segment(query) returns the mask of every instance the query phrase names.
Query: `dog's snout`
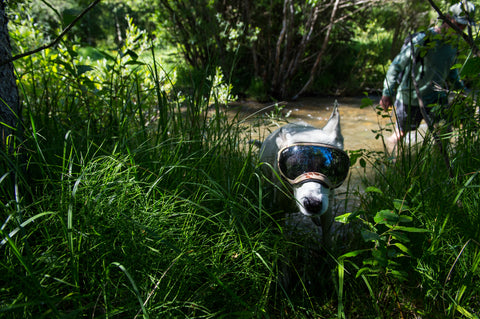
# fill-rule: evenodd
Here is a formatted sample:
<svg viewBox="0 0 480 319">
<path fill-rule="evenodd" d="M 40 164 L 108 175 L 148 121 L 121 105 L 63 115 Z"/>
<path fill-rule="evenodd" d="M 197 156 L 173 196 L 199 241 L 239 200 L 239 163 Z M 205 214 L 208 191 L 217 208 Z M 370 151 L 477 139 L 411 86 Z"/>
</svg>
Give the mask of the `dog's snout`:
<svg viewBox="0 0 480 319">
<path fill-rule="evenodd" d="M 322 213 L 323 205 L 322 200 L 311 198 L 306 197 L 305 199 L 304 197 L 303 204 L 304 207 L 309 213 L 314 214 L 318 214 Z"/>
</svg>

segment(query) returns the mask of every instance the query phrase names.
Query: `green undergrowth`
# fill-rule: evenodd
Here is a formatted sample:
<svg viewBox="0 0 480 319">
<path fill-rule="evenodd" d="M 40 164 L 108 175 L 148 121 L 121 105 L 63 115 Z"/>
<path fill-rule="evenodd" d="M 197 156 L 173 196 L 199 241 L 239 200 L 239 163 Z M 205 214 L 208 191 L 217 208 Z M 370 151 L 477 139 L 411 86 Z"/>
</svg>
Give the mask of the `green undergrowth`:
<svg viewBox="0 0 480 319">
<path fill-rule="evenodd" d="M 370 300 L 366 307 L 374 310 L 378 317 L 423 317 L 478 318 L 480 288 L 474 283 L 479 280 L 480 246 L 479 184 L 480 150 L 478 114 L 461 112 L 450 122 L 442 123 L 451 129 L 436 128 L 435 135 L 430 132 L 423 134 L 417 133 L 416 143 L 405 139 L 406 143 L 400 143 L 392 154 L 362 151 L 355 152 L 361 166 L 373 168 L 373 174 L 365 174 L 365 190 L 360 196 L 361 203 L 358 211 L 340 217 L 343 222 L 359 222 L 362 226 L 359 232 L 360 246 L 339 257 L 339 278 L 345 277 L 345 292 L 340 299 L 355 300 L 362 292 Z M 349 302 L 338 315 L 367 311 L 354 302 Z M 470 97 L 463 100 L 461 109 L 468 110 L 473 103 Z M 379 132 L 378 139 L 391 133 L 384 128 L 384 132 Z"/>
<path fill-rule="evenodd" d="M 105 54 L 105 58 L 91 61 L 78 54 L 78 47 L 65 45 L 19 62 L 16 66 L 25 107 L 23 115 L 22 138 L 8 140 L 9 146 L 1 152 L 0 208 L 0 316 L 9 318 L 68 317 L 184 317 L 255 316 L 266 312 L 276 286 L 275 262 L 279 258 L 278 245 L 282 241 L 278 225 L 262 208 L 260 185 L 249 140 L 251 130 L 235 117 L 228 117 L 223 103 L 229 99 L 229 89 L 219 68 L 204 70 L 203 77 L 192 83 L 187 94 L 175 87 L 175 71 L 165 72 L 153 57 L 150 64 L 140 61 L 138 51 L 149 51 L 147 39 L 133 25 L 123 49 L 116 56 Z"/>
<path fill-rule="evenodd" d="M 78 46 L 65 43 L 52 50 L 17 61 L 16 70 L 24 108 L 18 138 L 10 138 L 0 154 L 0 317 L 11 318 L 119 317 L 138 318 L 257 318 L 318 318 L 478 317 L 480 245 L 478 119 L 474 116 L 464 118 L 460 127 L 443 136 L 449 161 L 428 135 L 417 146 L 400 146 L 394 158 L 382 152 L 350 151 L 352 163 L 358 162 L 360 167 L 373 167 L 375 174 L 365 173 L 365 188 L 357 194 L 359 203 L 337 219 L 340 223 L 351 224 L 355 244 L 330 255 L 301 247 L 302 240 L 286 236 L 280 214 L 266 211 L 261 176 L 257 167 L 257 150 L 248 142 L 257 135 L 258 126 L 268 124 L 280 113 L 278 106 L 258 123 L 246 123 L 228 111 L 231 89 L 224 70 L 214 67 L 198 70 L 189 78 L 185 68 L 182 82 L 178 84 L 176 66 L 165 69 L 143 33 L 131 25 L 124 47 L 115 54 L 102 52 L 95 60 L 87 59 Z M 282 265 L 297 258 L 302 264 L 294 265 L 299 285 L 289 290 L 282 282 Z M 305 251 L 319 254 L 299 256 Z"/>
</svg>

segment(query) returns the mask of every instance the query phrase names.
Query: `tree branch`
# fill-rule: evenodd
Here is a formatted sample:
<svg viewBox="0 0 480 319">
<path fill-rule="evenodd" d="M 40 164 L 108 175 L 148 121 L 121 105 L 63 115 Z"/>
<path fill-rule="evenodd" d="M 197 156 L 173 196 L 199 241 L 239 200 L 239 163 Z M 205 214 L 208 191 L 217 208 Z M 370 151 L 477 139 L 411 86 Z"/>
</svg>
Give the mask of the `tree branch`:
<svg viewBox="0 0 480 319">
<path fill-rule="evenodd" d="M 2 66 L 24 57 L 40 52 L 44 50 L 52 47 L 56 45 L 72 28 L 84 15 L 100 2 L 102 0 L 94 0 L 91 4 L 78 15 L 53 41 L 36 49 L 26 52 L 17 55 L 9 59 L 0 62 L 0 66 Z"/>
<path fill-rule="evenodd" d="M 450 17 L 444 14 L 443 14 L 436 4 L 432 0 L 428 0 L 428 1 L 433 9 L 438 13 L 440 19 L 444 21 L 446 23 L 461 36 L 465 40 L 472 50 L 475 55 L 480 56 L 480 52 L 478 48 L 471 37 L 470 37 L 461 30 L 458 26 L 451 22 Z"/>
<path fill-rule="evenodd" d="M 335 19 L 338 7 L 340 2 L 339 0 L 335 0 L 331 14 L 329 24 L 319 53 L 318 54 L 311 71 L 310 76 L 308 80 L 302 88 L 292 99 L 295 100 L 310 86 L 314 79 L 316 70 L 323 57 L 324 54 L 327 48 L 328 42 L 330 38 L 330 34 L 333 27 L 335 23 Z"/>
</svg>

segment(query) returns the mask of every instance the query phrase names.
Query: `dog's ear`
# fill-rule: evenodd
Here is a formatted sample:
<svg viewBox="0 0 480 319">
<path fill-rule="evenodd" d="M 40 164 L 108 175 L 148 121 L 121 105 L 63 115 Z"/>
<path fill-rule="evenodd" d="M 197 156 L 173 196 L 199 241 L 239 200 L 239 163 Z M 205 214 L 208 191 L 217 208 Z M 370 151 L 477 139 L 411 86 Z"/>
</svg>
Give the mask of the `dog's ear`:
<svg viewBox="0 0 480 319">
<path fill-rule="evenodd" d="M 338 103 L 335 99 L 333 110 L 333 111 L 326 125 L 322 129 L 327 135 L 332 136 L 335 138 L 335 144 L 342 147 L 343 149 L 343 144 L 344 140 L 342 135 L 341 132 L 340 120 L 340 116 L 338 108 Z"/>
<path fill-rule="evenodd" d="M 285 127 L 283 127 L 279 129 L 277 136 L 275 140 L 278 150 L 288 145 L 289 141 L 291 138 L 291 134 L 285 130 Z"/>
</svg>

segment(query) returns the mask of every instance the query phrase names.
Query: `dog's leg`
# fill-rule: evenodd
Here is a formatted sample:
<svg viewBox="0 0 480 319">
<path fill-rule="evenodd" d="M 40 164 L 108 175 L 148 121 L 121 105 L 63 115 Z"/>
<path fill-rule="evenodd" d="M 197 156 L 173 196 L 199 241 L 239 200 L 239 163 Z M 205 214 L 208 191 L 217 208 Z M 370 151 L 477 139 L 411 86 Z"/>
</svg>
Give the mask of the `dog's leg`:
<svg viewBox="0 0 480 319">
<path fill-rule="evenodd" d="M 312 217 L 312 220 L 315 225 L 321 228 L 322 242 L 322 247 L 329 252 L 333 251 L 334 247 L 334 242 L 332 237 L 332 233 L 333 215 L 330 209 L 328 209 L 322 216 L 318 217 Z"/>
<path fill-rule="evenodd" d="M 330 252 L 334 251 L 335 247 L 335 244 L 332 236 L 333 214 L 330 208 L 327 212 L 320 217 L 322 226 L 322 238 L 323 244 L 326 250 Z"/>
</svg>

